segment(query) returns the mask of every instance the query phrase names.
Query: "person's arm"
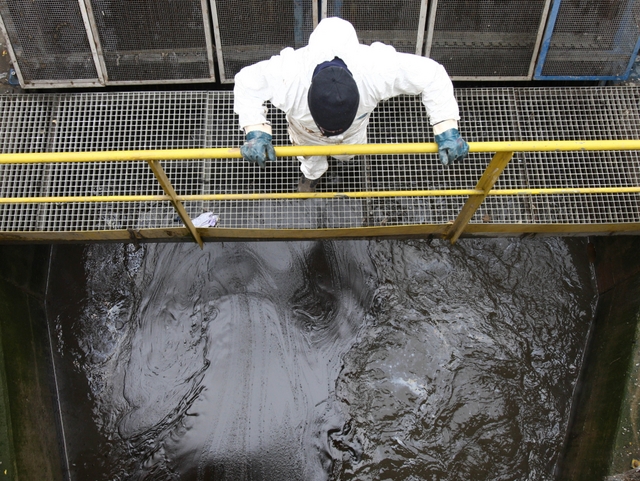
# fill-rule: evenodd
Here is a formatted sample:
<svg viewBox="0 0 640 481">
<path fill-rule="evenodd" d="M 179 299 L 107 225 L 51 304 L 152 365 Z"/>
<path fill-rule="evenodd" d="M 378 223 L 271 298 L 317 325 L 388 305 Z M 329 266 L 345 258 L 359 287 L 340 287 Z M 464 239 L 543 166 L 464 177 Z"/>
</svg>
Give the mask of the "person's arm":
<svg viewBox="0 0 640 481">
<path fill-rule="evenodd" d="M 454 95 L 453 85 L 444 67 L 430 58 L 401 54 L 401 64 L 412 64 L 403 66 L 403 70 L 410 81 L 415 82 L 422 88 L 422 101 L 427 111 L 433 130 L 435 140 L 438 145 L 438 152 L 441 163 L 446 166 L 463 159 L 468 155 L 469 146 L 459 133 L 458 122 L 460 118 L 458 105 Z"/>
<path fill-rule="evenodd" d="M 244 129 L 246 134 L 248 127 L 256 125 L 270 125 L 266 118 L 266 109 L 264 103 L 272 99 L 272 84 L 275 79 L 272 79 L 270 73 L 271 69 L 270 62 L 275 62 L 274 58 L 242 68 L 235 76 L 234 95 L 234 110 L 238 117 L 240 127 Z"/>
<path fill-rule="evenodd" d="M 400 94 L 421 95 L 423 104 L 427 112 L 439 150 L 439 156 L 443 165 L 449 165 L 456 161 L 464 159 L 468 153 L 468 145 L 461 137 L 458 130 L 459 110 L 452 83 L 444 67 L 431 59 L 415 55 L 395 52 L 391 53 L 387 46 L 382 46 L 385 51 L 385 55 L 389 60 L 383 68 L 382 78 L 386 78 L 384 98 L 389 98 Z"/>
<path fill-rule="evenodd" d="M 267 161 L 275 161 L 276 157 L 272 142 L 272 131 L 270 123 L 266 117 L 266 111 L 265 102 L 273 100 L 274 94 L 274 88 L 283 82 L 279 75 L 282 61 L 280 56 L 275 56 L 269 59 L 244 68 L 235 76 L 234 97 L 234 110 L 238 116 L 240 127 L 244 130 L 246 142 L 241 146 L 241 152 L 245 160 L 255 163 L 264 168 Z"/>
</svg>

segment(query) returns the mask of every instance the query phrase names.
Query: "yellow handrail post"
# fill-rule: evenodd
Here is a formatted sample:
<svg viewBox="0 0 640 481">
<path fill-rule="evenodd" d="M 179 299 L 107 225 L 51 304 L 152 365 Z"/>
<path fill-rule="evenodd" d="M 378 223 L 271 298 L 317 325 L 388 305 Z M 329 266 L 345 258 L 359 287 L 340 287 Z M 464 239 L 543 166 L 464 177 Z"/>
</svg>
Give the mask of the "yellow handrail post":
<svg viewBox="0 0 640 481">
<path fill-rule="evenodd" d="M 178 198 L 177 194 L 174 189 L 163 168 L 158 160 L 148 160 L 147 162 L 164 191 L 171 199 L 171 202 L 185 225 L 188 229 L 202 250 L 203 247 L 203 243 L 202 239 L 181 202 Z"/>
<path fill-rule="evenodd" d="M 450 240 L 452 244 L 456 242 L 473 216 L 476 211 L 487 196 L 503 171 L 513 156 L 514 152 L 497 152 L 493 157 L 485 171 L 476 186 L 476 190 L 482 190 L 481 194 L 470 195 L 453 224 L 449 228 L 445 236 Z"/>
</svg>

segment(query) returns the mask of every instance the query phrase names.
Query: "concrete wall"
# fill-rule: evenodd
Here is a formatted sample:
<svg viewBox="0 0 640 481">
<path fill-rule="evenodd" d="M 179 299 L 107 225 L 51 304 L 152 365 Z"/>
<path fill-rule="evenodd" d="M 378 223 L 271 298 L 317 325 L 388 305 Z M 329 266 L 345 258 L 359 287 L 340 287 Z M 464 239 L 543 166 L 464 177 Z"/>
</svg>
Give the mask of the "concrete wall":
<svg viewBox="0 0 640 481">
<path fill-rule="evenodd" d="M 600 480 L 608 476 L 612 479 L 627 479 L 620 474 L 630 470 L 632 459 L 640 459 L 640 333 L 637 327 L 640 316 L 640 237 L 617 236 L 592 238 L 590 244 L 590 258 L 594 263 L 599 295 L 595 318 L 582 372 L 575 399 L 573 417 L 567 439 L 565 455 L 559 467 L 559 480 Z"/>
<path fill-rule="evenodd" d="M 0 479 L 27 480 L 64 480 L 63 460 L 64 456 L 60 433 L 57 401 L 54 396 L 55 390 L 44 302 L 50 246 L 4 246 L 0 247 L 0 460 Z"/>
</svg>

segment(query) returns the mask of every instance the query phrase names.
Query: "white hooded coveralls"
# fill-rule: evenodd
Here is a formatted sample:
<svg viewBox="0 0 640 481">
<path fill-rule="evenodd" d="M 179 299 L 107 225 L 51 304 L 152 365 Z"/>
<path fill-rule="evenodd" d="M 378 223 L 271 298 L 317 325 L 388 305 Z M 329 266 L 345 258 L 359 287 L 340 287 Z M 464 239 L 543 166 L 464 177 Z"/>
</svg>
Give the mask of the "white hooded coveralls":
<svg viewBox="0 0 640 481">
<path fill-rule="evenodd" d="M 459 112 L 451 81 L 443 66 L 426 57 L 398 52 L 391 46 L 377 42 L 369 46 L 359 43 L 355 30 L 349 22 L 336 17 L 331 17 L 321 21 L 311 35 L 307 46 L 295 50 L 289 47 L 269 59 L 244 68 L 235 76 L 234 99 L 234 110 L 238 114 L 240 126 L 247 132 L 254 130 L 264 130 L 270 132 L 264 102 L 269 101 L 286 114 L 290 139 L 294 145 L 353 144 L 367 144 L 366 130 L 371 113 L 380 101 L 402 94 L 420 95 L 436 135 L 452 127 L 458 128 Z M 307 102 L 307 95 L 315 67 L 322 62 L 331 60 L 336 56 L 342 59 L 353 76 L 359 91 L 360 99 L 356 117 L 349 129 L 341 135 L 326 137 L 321 134 L 312 117 Z M 301 170 L 308 179 L 317 179 L 327 171 L 328 164 L 325 156 L 298 157 L 301 163 Z M 345 160 L 350 156 L 339 156 L 338 159 Z"/>
</svg>

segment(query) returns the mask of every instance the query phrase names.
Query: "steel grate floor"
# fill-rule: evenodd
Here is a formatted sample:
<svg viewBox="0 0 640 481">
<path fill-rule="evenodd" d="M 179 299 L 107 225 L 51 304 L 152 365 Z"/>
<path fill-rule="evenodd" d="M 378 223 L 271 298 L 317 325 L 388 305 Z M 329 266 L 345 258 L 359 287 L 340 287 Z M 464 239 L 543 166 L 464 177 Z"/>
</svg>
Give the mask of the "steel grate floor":
<svg viewBox="0 0 640 481">
<path fill-rule="evenodd" d="M 232 110 L 232 92 L 200 91 L 169 92 L 70 93 L 0 95 L 0 148 L 2 153 L 228 147 L 238 147 L 243 139 Z M 462 113 L 461 130 L 467 141 L 640 139 L 640 87 L 586 87 L 582 88 L 500 88 L 458 89 L 456 93 Z M 447 223 L 456 218 L 467 197 L 373 197 L 369 198 L 197 201 L 183 203 L 192 218 L 208 210 L 219 215 L 221 229 L 324 229 Z M 435 154 L 392 156 L 359 156 L 348 162 L 332 161 L 317 190 L 335 192 L 474 188 L 493 154 L 473 152 L 465 162 L 446 168 L 441 166 Z M 0 197 L 73 196 L 163 194 L 146 162 L 107 162 L 0 166 Z M 49 203 L 0 204 L 0 232 L 36 231 L 61 232 L 183 227 L 170 202 L 84 202 L 80 203 Z M 570 152 L 516 153 L 495 188 L 590 187 L 640 186 L 638 151 L 624 152 Z M 640 222 L 639 194 L 545 195 L 489 196 L 470 223 L 529 224 L 607 224 Z M 240 159 L 163 161 L 163 165 L 178 194 L 207 194 L 295 192 L 300 173 L 297 160 L 283 157 L 263 170 Z M 433 142 L 431 131 L 419 97 L 400 97 L 383 102 L 373 114 L 368 134 L 370 143 Z M 281 112 L 271 108 L 275 145 L 289 145 L 285 120 Z"/>
</svg>

